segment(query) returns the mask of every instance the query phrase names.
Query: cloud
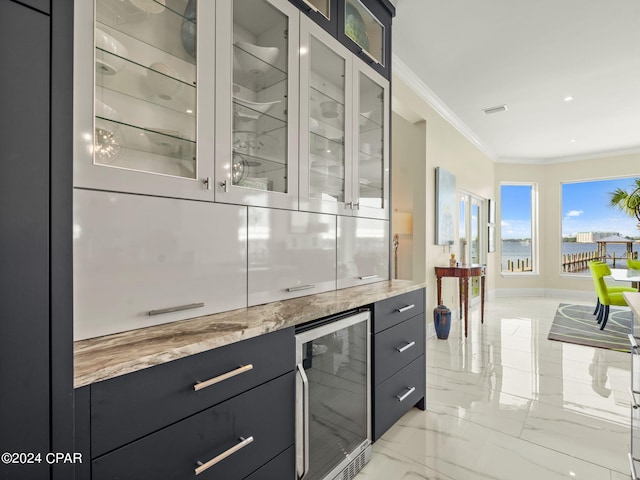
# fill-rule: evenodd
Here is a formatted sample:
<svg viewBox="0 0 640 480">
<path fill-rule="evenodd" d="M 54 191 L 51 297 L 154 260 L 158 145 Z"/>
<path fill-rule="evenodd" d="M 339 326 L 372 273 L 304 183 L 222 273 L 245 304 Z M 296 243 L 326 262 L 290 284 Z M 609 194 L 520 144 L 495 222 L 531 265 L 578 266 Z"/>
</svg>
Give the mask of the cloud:
<svg viewBox="0 0 640 480">
<path fill-rule="evenodd" d="M 584 211 L 580 210 L 572 210 L 568 212 L 567 211 L 566 217 L 578 217 L 584 213 Z"/>
</svg>

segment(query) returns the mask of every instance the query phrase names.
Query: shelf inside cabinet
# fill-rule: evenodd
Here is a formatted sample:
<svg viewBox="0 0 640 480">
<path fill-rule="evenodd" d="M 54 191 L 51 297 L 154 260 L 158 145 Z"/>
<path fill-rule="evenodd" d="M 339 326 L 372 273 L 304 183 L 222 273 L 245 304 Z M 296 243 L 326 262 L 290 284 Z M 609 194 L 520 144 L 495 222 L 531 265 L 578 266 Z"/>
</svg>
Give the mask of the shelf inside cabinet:
<svg viewBox="0 0 640 480">
<path fill-rule="evenodd" d="M 330 96 L 310 86 L 310 110 L 311 126 L 312 130 L 316 130 L 312 124 L 316 122 L 320 125 L 334 129 L 340 132 L 344 132 L 345 128 L 345 108 L 344 104 L 336 100 Z"/>
<path fill-rule="evenodd" d="M 95 123 L 95 136 L 94 145 L 95 163 L 104 165 L 189 178 L 196 178 L 195 165 L 196 145 L 194 141 L 181 138 L 171 131 L 138 127 L 96 116 Z"/>
<path fill-rule="evenodd" d="M 234 150 L 233 156 L 232 175 L 233 186 L 280 192 L 285 192 L 287 165 L 282 160 L 258 156 Z"/>
<path fill-rule="evenodd" d="M 97 0 L 96 11 L 96 17 L 97 21 L 113 29 L 126 34 L 144 43 L 190 63 L 195 64 L 195 34 L 196 30 L 195 3 L 182 0 L 166 0 L 161 2 L 150 0 L 144 2 L 128 0 Z"/>
<path fill-rule="evenodd" d="M 256 92 L 272 87 L 287 80 L 287 73 L 278 67 L 269 63 L 247 51 L 234 43 L 233 49 L 234 53 L 233 76 L 233 82 L 250 90 Z"/>
</svg>

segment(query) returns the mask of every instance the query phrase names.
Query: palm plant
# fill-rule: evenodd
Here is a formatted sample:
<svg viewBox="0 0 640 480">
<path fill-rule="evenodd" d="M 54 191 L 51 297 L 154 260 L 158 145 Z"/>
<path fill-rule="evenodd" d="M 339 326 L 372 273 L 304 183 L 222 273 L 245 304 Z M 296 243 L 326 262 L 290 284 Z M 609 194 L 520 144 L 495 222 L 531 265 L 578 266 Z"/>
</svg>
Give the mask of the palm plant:
<svg viewBox="0 0 640 480">
<path fill-rule="evenodd" d="M 619 188 L 612 192 L 610 192 L 611 197 L 610 198 L 609 207 L 620 210 L 626 214 L 637 218 L 639 222 L 638 227 L 640 230 L 640 178 L 634 178 L 634 184 L 629 191 Z"/>
</svg>

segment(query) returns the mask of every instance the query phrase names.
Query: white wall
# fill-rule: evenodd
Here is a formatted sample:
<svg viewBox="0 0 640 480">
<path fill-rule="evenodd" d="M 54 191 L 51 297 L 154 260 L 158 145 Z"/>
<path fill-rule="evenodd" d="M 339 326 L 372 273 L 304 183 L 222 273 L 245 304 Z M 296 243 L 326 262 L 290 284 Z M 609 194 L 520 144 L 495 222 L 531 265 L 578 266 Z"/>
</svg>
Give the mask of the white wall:
<svg viewBox="0 0 640 480">
<path fill-rule="evenodd" d="M 456 176 L 456 185 L 458 190 L 462 189 L 484 199 L 495 198 L 495 163 L 471 143 L 424 100 L 395 75 L 392 80 L 392 108 L 395 113 L 392 125 L 392 206 L 396 209 L 412 208 L 414 221 L 413 234 L 413 251 L 417 252 L 410 261 L 413 262 L 413 279 L 427 282 L 427 311 L 433 309 L 437 304 L 434 267 L 448 265 L 449 247 L 435 245 L 435 168 L 440 166 Z M 455 279 L 444 279 L 443 284 L 443 302 L 452 309 L 456 308 L 458 299 Z M 496 252 L 487 255 L 488 274 L 487 279 L 487 290 L 493 289 L 497 260 Z M 451 248 L 451 252 L 459 252 L 458 244 Z M 424 143 L 424 150 L 417 145 L 421 138 Z M 399 260 L 399 267 L 403 265 L 404 258 Z M 407 253 L 399 250 L 399 255 Z M 413 192 L 408 196 L 407 189 Z"/>
</svg>

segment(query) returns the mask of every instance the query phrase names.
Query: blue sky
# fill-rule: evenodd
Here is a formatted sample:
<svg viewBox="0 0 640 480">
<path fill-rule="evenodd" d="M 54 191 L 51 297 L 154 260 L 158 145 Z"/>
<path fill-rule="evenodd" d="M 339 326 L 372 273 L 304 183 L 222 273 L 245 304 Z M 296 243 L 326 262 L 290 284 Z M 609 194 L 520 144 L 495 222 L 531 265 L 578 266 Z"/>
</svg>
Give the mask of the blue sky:
<svg viewBox="0 0 640 480">
<path fill-rule="evenodd" d="M 633 218 L 608 207 L 609 199 L 609 193 L 618 188 L 622 188 L 628 191 L 634 186 L 632 178 L 615 179 L 563 184 L 562 189 L 562 233 L 563 237 L 574 236 L 579 232 L 602 231 L 618 232 L 623 236 L 640 236 L 640 232 L 636 227 L 637 221 Z M 501 190 L 501 226 L 503 238 L 530 238 L 530 224 L 531 220 L 530 205 L 530 188 L 524 186 L 502 185 Z"/>
</svg>

